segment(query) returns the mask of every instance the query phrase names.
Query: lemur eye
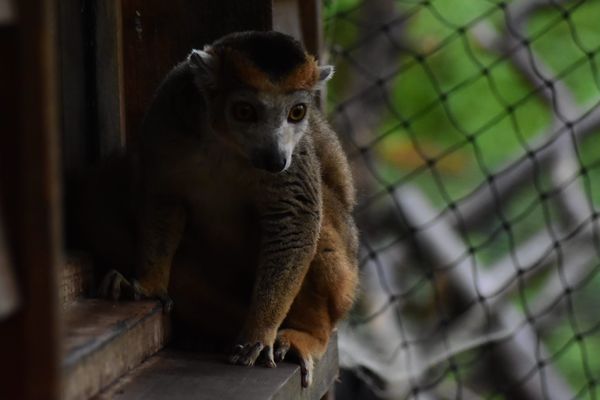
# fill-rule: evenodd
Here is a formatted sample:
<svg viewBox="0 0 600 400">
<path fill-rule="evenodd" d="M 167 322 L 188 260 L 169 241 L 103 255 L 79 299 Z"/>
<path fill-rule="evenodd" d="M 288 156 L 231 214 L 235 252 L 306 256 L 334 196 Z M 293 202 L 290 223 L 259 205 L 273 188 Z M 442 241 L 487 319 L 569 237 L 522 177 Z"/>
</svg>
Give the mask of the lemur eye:
<svg viewBox="0 0 600 400">
<path fill-rule="evenodd" d="M 233 116 L 236 120 L 244 122 L 248 122 L 255 121 L 257 116 L 255 108 L 249 103 L 245 102 L 237 102 L 233 104 L 232 111 Z"/>
<path fill-rule="evenodd" d="M 305 104 L 295 104 L 290 110 L 288 116 L 288 121 L 295 123 L 299 122 L 304 119 L 307 109 Z"/>
</svg>

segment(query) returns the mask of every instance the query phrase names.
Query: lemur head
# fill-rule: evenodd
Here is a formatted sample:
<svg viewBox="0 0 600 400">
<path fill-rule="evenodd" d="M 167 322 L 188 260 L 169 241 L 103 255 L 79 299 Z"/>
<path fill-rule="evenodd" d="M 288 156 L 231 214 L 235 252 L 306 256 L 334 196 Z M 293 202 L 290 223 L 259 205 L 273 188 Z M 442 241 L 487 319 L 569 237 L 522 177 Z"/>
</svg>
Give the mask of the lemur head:
<svg viewBox="0 0 600 400">
<path fill-rule="evenodd" d="M 211 127 L 226 143 L 238 151 L 256 167 L 273 172 L 282 172 L 290 166 L 294 149 L 308 128 L 308 116 L 316 89 L 333 76 L 333 66 L 318 66 L 314 58 L 306 53 L 301 44 L 290 36 L 275 32 L 244 32 L 227 35 L 201 50 L 193 50 L 188 59 L 195 76 L 195 82 L 205 97 Z"/>
</svg>

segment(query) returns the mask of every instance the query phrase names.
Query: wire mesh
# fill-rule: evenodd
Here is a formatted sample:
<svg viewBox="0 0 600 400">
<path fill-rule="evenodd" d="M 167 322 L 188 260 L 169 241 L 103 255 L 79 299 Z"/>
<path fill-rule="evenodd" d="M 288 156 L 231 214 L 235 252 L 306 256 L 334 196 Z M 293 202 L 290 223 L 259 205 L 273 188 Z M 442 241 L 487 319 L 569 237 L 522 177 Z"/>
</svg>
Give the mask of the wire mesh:
<svg viewBox="0 0 600 400">
<path fill-rule="evenodd" d="M 600 375 L 600 315 L 595 308 L 600 299 L 600 250 L 598 221 L 600 198 L 600 78 L 598 71 L 600 44 L 600 2 L 590 0 L 457 1 L 453 0 L 325 0 L 325 34 L 330 63 L 336 65 L 337 74 L 328 92 L 328 112 L 347 149 L 357 183 L 359 199 L 356 215 L 361 231 L 361 291 L 352 315 L 340 329 L 341 363 L 346 372 L 338 393 L 341 398 L 382 398 L 467 399 L 476 398 L 543 399 L 597 398 Z"/>
</svg>

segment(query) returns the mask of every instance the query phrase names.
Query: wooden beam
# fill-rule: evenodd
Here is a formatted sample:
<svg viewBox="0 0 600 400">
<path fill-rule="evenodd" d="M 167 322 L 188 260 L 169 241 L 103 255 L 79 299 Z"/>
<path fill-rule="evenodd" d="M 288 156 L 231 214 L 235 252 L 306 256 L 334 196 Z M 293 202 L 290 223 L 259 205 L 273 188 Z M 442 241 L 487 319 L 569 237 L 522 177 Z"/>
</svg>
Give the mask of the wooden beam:
<svg viewBox="0 0 600 400">
<path fill-rule="evenodd" d="M 0 26 L 10 25 L 15 23 L 16 19 L 16 13 L 15 15 L 14 5 L 12 0 L 0 0 Z"/>
<path fill-rule="evenodd" d="M 303 42 L 308 52 L 316 56 L 317 58 L 322 59 L 323 43 L 323 25 L 321 11 L 321 1 L 317 0 L 298 0 L 298 3 Z"/>
<path fill-rule="evenodd" d="M 12 29 L 0 31 L 0 50 L 4 56 L 0 66 L 0 108 L 4 111 L 0 122 L 0 193 L 7 238 L 23 299 L 22 306 L 12 317 L 0 323 L 0 399 L 59 399 L 58 341 L 56 271 L 61 246 L 58 124 L 57 114 L 55 20 L 56 0 L 20 0 L 16 4 L 19 24 Z"/>
<path fill-rule="evenodd" d="M 217 399 L 240 400 L 286 400 L 290 399 L 307 400 L 321 399 L 332 386 L 338 375 L 338 359 L 337 336 L 334 332 L 324 356 L 316 362 L 312 384 L 307 388 L 301 388 L 301 373 L 298 365 L 287 361 L 280 363 L 273 369 L 261 366 L 247 367 L 228 364 L 224 354 L 210 354 L 169 350 L 163 350 L 127 375 L 117 381 L 98 396 L 97 400 L 170 399 L 187 399 L 204 400 Z"/>
<path fill-rule="evenodd" d="M 122 25 L 122 5 L 121 0 L 96 0 L 94 4 L 95 24 L 95 64 L 96 68 L 95 75 L 95 85 L 97 114 L 95 122 L 97 131 L 100 157 L 105 158 L 125 147 L 125 128 L 126 122 L 124 88 L 123 48 Z"/>
<path fill-rule="evenodd" d="M 299 6 L 297 0 L 274 0 L 273 5 L 273 30 L 290 35 L 304 43 L 301 26 Z"/>
<path fill-rule="evenodd" d="M 2 219 L 0 214 L 0 321 L 1 321 L 13 314 L 18 307 L 20 300 L 14 273 L 12 260 L 10 256 L 4 235 L 4 231 Z"/>
<path fill-rule="evenodd" d="M 322 55 L 322 31 L 321 8 L 321 2 L 317 0 L 273 0 L 273 29 L 277 31 L 285 33 L 294 37 L 302 42 L 308 52 L 320 59 Z"/>
<path fill-rule="evenodd" d="M 61 114 L 61 127 L 63 167 L 68 176 L 75 174 L 80 171 L 91 161 L 92 155 L 91 149 L 95 144 L 94 135 L 95 129 L 91 129 L 90 113 L 92 97 L 90 92 L 91 86 L 89 80 L 90 71 L 85 69 L 88 65 L 86 58 L 86 50 L 91 47 L 86 17 L 89 13 L 89 3 L 85 0 L 60 0 L 59 5 L 59 20 L 58 33 L 60 57 L 60 92 L 62 107 Z"/>
<path fill-rule="evenodd" d="M 246 30 L 270 30 L 272 26 L 272 7 L 271 0 L 173 0 L 166 2 L 162 0 L 129 0 L 121 2 L 123 53 L 124 111 L 126 136 L 128 141 L 134 140 L 140 127 L 141 121 L 155 91 L 166 74 L 172 67 L 185 58 L 192 48 L 199 48 L 230 32 Z"/>
</svg>

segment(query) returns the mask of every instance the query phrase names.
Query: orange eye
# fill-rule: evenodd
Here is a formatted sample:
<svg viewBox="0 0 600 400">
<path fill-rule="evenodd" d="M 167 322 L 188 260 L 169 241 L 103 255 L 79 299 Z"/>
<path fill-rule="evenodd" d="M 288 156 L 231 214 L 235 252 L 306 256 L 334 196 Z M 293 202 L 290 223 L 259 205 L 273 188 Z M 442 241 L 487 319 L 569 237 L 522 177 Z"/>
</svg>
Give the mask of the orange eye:
<svg viewBox="0 0 600 400">
<path fill-rule="evenodd" d="M 290 109 L 288 116 L 288 121 L 295 123 L 297 123 L 303 120 L 306 114 L 307 108 L 305 104 L 297 104 Z"/>
<path fill-rule="evenodd" d="M 238 102 L 233 104 L 232 111 L 233 116 L 236 120 L 244 122 L 250 122 L 256 120 L 256 111 L 254 107 L 250 103 L 244 102 Z"/>
</svg>

